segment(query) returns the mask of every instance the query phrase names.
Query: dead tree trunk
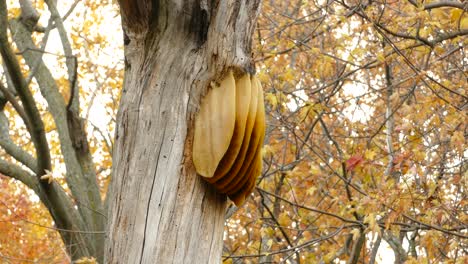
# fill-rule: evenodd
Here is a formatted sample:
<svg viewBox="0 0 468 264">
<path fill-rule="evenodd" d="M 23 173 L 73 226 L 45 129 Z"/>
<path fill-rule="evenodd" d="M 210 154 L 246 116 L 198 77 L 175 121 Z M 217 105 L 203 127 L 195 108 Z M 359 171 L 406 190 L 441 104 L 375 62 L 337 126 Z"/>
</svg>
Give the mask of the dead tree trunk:
<svg viewBox="0 0 468 264">
<path fill-rule="evenodd" d="M 224 218 L 226 199 L 224 195 L 218 194 L 196 174 L 191 159 L 193 119 L 202 97 L 206 92 L 210 82 L 220 77 L 231 67 L 252 72 L 251 41 L 259 8 L 259 0 L 225 1 L 177 1 L 121 0 L 120 4 L 124 31 L 125 57 L 125 79 L 117 122 L 115 141 L 113 176 L 110 193 L 108 237 L 105 263 L 219 263 L 222 250 Z"/>
</svg>

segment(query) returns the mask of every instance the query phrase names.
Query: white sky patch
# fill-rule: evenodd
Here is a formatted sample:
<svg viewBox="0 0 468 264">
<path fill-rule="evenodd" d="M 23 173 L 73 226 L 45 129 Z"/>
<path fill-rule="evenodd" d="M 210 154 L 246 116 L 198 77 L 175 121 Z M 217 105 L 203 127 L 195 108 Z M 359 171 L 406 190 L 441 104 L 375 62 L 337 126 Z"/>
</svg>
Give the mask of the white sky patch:
<svg viewBox="0 0 468 264">
<path fill-rule="evenodd" d="M 305 102 L 306 102 L 310 99 L 309 98 L 306 94 L 302 86 L 302 82 L 300 80 L 296 86 L 297 91 L 292 92 L 292 94 L 300 99 L 301 100 L 296 100 L 292 95 L 288 95 L 287 97 L 289 100 L 290 101 L 286 103 L 286 106 L 292 111 L 296 111 L 298 107 L 301 107 L 305 105 L 304 101 Z"/>
<path fill-rule="evenodd" d="M 103 103 L 102 100 L 99 100 L 99 97 L 97 97 L 90 109 L 89 122 L 90 122 L 95 126 L 104 131 L 108 130 L 107 129 L 107 124 L 111 121 L 111 117 L 109 116 Z M 89 131 L 90 127 L 88 127 Z M 90 133 L 90 131 L 87 132 Z"/>
<path fill-rule="evenodd" d="M 384 264 L 389 263 L 387 264 L 394 263 L 395 259 L 393 251 L 389 244 L 383 240 L 382 239 L 376 258 L 376 263 Z"/>
<path fill-rule="evenodd" d="M 359 98 L 364 96 L 368 92 L 368 88 L 362 84 L 351 83 L 343 85 L 343 90 L 344 94 L 354 98 L 350 101 L 351 105 L 343 110 L 343 114 L 352 121 L 355 122 L 359 121 L 364 123 L 369 121 L 374 111 L 375 110 L 364 101 L 366 100 L 359 100 Z"/>
</svg>

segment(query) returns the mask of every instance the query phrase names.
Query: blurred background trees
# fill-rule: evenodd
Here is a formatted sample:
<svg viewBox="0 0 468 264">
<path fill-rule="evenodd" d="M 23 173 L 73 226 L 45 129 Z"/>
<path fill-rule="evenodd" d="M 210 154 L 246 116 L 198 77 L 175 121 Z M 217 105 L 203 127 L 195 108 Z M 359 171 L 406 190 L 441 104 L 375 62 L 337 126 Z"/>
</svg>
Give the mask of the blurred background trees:
<svg viewBox="0 0 468 264">
<path fill-rule="evenodd" d="M 66 246 L 47 250 L 51 252 L 67 253 L 71 260 L 92 255 L 102 263 L 106 222 L 105 197 L 111 165 L 110 156 L 112 146 L 110 133 L 114 125 L 112 119 L 115 115 L 122 76 L 122 56 L 115 56 L 111 53 L 105 54 L 105 47 L 116 52 L 121 46 L 121 33 L 115 45 L 110 34 L 103 38 L 101 33 L 107 33 L 101 28 L 106 25 L 101 14 L 106 13 L 109 21 L 118 19 L 116 5 L 76 1 L 57 5 L 56 1 L 12 1 L 0 0 L 0 29 L 1 75 L 0 86 L 0 173 L 18 181 L 4 180 L 9 188 L 2 189 L 7 201 L 24 200 L 34 202 L 35 206 L 29 206 L 27 202 L 13 204 L 2 202 L 2 210 L 5 223 L 15 222 L 8 226 L 23 234 L 9 237 L 10 231 L 1 236 L 0 254 L 5 260 L 26 259 L 42 262 L 51 260 L 55 256 L 45 254 L 33 246 L 39 242 L 26 239 L 39 236 L 36 230 L 57 240 L 57 230 Z M 30 254 L 22 255 L 22 251 L 3 251 L 9 248 L 23 248 L 30 243 Z M 33 207 L 38 215 L 31 219 L 36 214 L 32 210 L 24 214 L 22 207 Z M 48 212 L 50 216 L 39 221 L 33 221 Z M 56 240 L 49 245 L 58 245 Z M 99 104 L 94 100 L 99 96 Z M 39 200 L 45 207 L 38 205 Z"/>
<path fill-rule="evenodd" d="M 228 263 L 393 263 L 465 263 L 467 244 L 466 188 L 468 180 L 466 142 L 467 77 L 468 5 L 462 1 L 338 1 L 264 0 L 262 6 L 254 45 L 256 67 L 264 88 L 268 117 L 264 154 L 264 168 L 255 191 L 245 205 L 226 220 L 223 262 Z M 123 52 L 117 4 L 106 1 L 75 1 L 58 5 L 77 64 L 81 116 L 84 122 L 98 186 L 104 201 L 110 172 L 113 128 L 123 73 Z M 29 188 L 10 178 L 7 170 L 0 166 L 0 239 L 0 260 L 9 263 L 25 263 L 29 261 L 60 263 L 69 261 L 52 219 Z M 51 175 L 67 194 L 71 192 L 63 179 L 66 172 L 57 126 L 51 114 L 51 108 L 39 91 L 40 84 L 33 67 L 27 65 L 26 50 L 16 43 L 13 47 L 38 107 L 51 152 Z M 66 57 L 55 26 L 48 23 L 50 13 L 42 1 L 31 1 L 42 16 L 38 23 L 44 28 L 31 34 L 55 80 L 55 85 L 67 103 L 71 96 Z M 1 121 L 10 124 L 1 126 L 1 141 L 11 143 L 35 158 L 33 143 L 15 108 L 2 93 L 0 99 L 4 104 Z M 0 162 L 29 172 L 27 159 L 15 157 L 3 143 L 0 149 Z M 10 1 L 8 13 L 10 31 L 21 12 L 19 5 Z M 10 87 L 3 60 L 0 79 L 3 86 Z M 14 43 L 14 35 L 10 34 L 10 43 Z"/>
</svg>

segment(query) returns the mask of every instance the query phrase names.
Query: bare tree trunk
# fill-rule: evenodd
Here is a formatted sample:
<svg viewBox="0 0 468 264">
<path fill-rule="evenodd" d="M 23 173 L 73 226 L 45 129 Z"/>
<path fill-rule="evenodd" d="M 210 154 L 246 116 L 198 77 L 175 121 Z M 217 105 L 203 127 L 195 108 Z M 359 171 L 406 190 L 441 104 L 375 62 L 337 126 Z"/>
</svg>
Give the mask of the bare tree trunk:
<svg viewBox="0 0 468 264">
<path fill-rule="evenodd" d="M 201 99 L 210 82 L 220 78 L 228 69 L 233 68 L 237 71 L 253 71 L 251 60 L 251 39 L 259 8 L 259 0 L 227 1 L 143 1 L 121 0 L 120 4 L 124 31 L 126 73 L 118 117 L 115 141 L 113 176 L 110 193 L 108 238 L 106 248 L 106 263 L 219 263 L 222 250 L 224 218 L 226 199 L 224 195 L 218 194 L 196 174 L 191 160 L 193 120 Z"/>
</svg>

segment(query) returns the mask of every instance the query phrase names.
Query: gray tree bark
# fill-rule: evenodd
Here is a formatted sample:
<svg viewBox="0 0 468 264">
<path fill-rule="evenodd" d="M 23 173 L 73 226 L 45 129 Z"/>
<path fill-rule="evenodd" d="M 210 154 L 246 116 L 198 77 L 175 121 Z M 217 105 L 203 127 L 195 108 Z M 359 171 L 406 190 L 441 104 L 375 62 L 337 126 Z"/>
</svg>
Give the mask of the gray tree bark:
<svg viewBox="0 0 468 264">
<path fill-rule="evenodd" d="M 219 263 L 221 258 L 226 197 L 217 193 L 196 174 L 191 160 L 193 120 L 201 99 L 206 92 L 210 82 L 218 79 L 229 69 L 253 73 L 251 57 L 251 40 L 259 9 L 260 0 L 224 1 L 178 1 L 120 0 L 124 34 L 126 73 L 117 122 L 113 163 L 113 177 L 110 189 L 108 234 L 105 263 Z"/>
</svg>

